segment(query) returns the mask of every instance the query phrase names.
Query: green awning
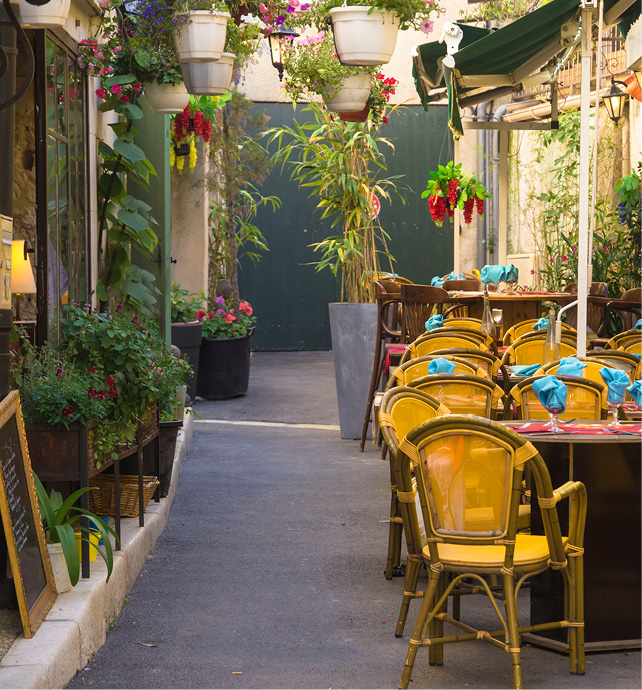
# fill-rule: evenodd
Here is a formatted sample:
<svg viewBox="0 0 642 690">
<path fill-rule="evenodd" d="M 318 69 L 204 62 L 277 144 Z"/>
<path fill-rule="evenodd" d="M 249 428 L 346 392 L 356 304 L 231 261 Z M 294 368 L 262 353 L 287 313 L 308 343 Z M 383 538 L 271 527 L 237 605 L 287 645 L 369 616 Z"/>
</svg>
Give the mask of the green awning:
<svg viewBox="0 0 642 690">
<path fill-rule="evenodd" d="M 573 46 L 575 32 L 571 22 L 579 12 L 582 0 L 554 0 L 548 4 L 495 31 L 490 31 L 460 24 L 463 34 L 458 50 L 453 56 L 456 65 L 453 71 L 443 67 L 442 60 L 447 53 L 445 43 L 432 42 L 419 46 L 417 55 L 413 61 L 413 76 L 424 110 L 431 101 L 440 100 L 448 93 L 449 101 L 449 124 L 456 139 L 463 134 L 458 106 L 468 105 L 527 88 L 529 76 L 543 83 L 550 79 L 551 74 L 539 72 L 549 63 Z M 621 19 L 630 23 L 634 14 L 640 15 L 639 3 L 632 9 L 632 1 L 622 10 Z M 604 0 L 605 14 L 617 5 L 622 0 Z M 570 27 L 566 40 L 562 39 L 561 29 L 565 24 Z"/>
</svg>

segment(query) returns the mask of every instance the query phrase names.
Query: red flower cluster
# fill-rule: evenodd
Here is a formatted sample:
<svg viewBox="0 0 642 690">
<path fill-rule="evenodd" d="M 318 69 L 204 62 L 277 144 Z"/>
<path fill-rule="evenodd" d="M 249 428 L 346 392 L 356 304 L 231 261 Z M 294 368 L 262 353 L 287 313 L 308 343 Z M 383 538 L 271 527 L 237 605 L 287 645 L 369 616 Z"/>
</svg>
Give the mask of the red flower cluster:
<svg viewBox="0 0 642 690">
<path fill-rule="evenodd" d="M 241 301 L 239 305 L 239 307 L 240 311 L 241 311 L 248 316 L 250 316 L 253 314 L 253 310 L 251 306 L 245 301 Z"/>
<path fill-rule="evenodd" d="M 475 200 L 472 196 L 466 199 L 463 205 L 464 221 L 468 226 L 472 221 L 472 216 L 474 208 Z"/>
<path fill-rule="evenodd" d="M 103 400 L 107 398 L 107 393 L 103 390 L 97 389 L 93 387 L 90 387 L 88 393 L 88 398 L 94 398 L 99 400 Z"/>
<path fill-rule="evenodd" d="M 483 216 L 485 208 L 485 201 L 483 198 L 477 197 L 475 198 L 477 211 L 481 217 L 482 216 Z"/>
<path fill-rule="evenodd" d="M 188 137 L 190 133 L 188 129 L 190 125 L 190 119 L 193 118 L 194 134 L 202 137 L 204 142 L 209 142 L 211 138 L 211 122 L 201 111 L 196 110 L 192 116 L 191 110 L 188 104 L 183 111 L 175 117 L 173 126 L 174 130 L 174 138 L 177 143 L 183 139 Z"/>
<path fill-rule="evenodd" d="M 440 224 L 444 221 L 446 209 L 446 199 L 441 196 L 430 195 L 428 200 L 429 204 L 429 208 L 432 220 Z"/>
<path fill-rule="evenodd" d="M 452 210 L 456 206 L 458 194 L 457 195 L 458 185 L 458 179 L 450 179 L 448 183 L 448 198 L 449 204 Z"/>
<path fill-rule="evenodd" d="M 72 405 L 67 406 L 69 407 L 63 407 L 62 410 L 62 414 L 63 418 L 67 418 L 68 417 L 72 414 L 74 410 L 74 406 Z"/>
<path fill-rule="evenodd" d="M 386 78 L 383 73 L 380 72 L 375 75 L 375 77 L 382 82 L 382 91 L 386 98 L 386 101 L 389 101 L 391 95 L 395 94 L 396 87 L 399 82 L 394 78 Z"/>
<path fill-rule="evenodd" d="M 115 383 L 115 379 L 109 376 L 104 380 L 108 387 L 108 391 L 103 390 L 92 387 L 90 387 L 88 393 L 88 397 L 93 398 L 100 400 L 105 400 L 108 394 L 112 398 L 116 398 L 118 394 L 114 387 Z M 95 367 L 92 367 L 90 372 L 95 373 Z"/>
</svg>

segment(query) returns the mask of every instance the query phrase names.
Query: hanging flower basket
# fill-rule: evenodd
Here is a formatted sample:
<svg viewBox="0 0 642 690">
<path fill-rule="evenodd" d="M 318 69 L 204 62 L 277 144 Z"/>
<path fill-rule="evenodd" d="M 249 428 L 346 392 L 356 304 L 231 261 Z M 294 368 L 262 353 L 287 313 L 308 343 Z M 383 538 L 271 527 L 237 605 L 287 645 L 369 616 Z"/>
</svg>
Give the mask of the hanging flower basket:
<svg viewBox="0 0 642 690">
<path fill-rule="evenodd" d="M 399 25 L 399 20 L 396 13 L 375 11 L 369 14 L 370 6 L 344 6 L 331 9 L 330 13 L 336 49 L 341 62 L 348 65 L 355 65 L 364 66 L 385 64 L 389 62 L 395 50 Z"/>
<path fill-rule="evenodd" d="M 343 85 L 339 90 L 335 90 L 323 98 L 328 109 L 333 112 L 358 112 L 363 110 L 367 104 L 371 89 L 371 75 L 366 73 L 344 78 Z"/>
<path fill-rule="evenodd" d="M 215 61 L 184 63 L 182 67 L 185 86 L 189 94 L 211 96 L 224 94 L 228 92 L 231 82 L 235 59 L 235 55 L 231 53 L 223 53 L 220 59 Z"/>
<path fill-rule="evenodd" d="M 24 27 L 36 29 L 53 28 L 63 26 L 66 22 L 70 8 L 70 0 L 50 0 L 43 5 L 34 5 L 24 0 L 19 1 L 21 23 Z"/>
<path fill-rule="evenodd" d="M 367 106 L 360 111 L 354 112 L 338 112 L 339 118 L 344 121 L 351 122 L 365 122 L 367 119 L 370 112 L 370 108 L 368 104 Z"/>
<path fill-rule="evenodd" d="M 216 11 L 198 10 L 180 16 L 183 22 L 177 29 L 174 37 L 176 50 L 181 63 L 212 61 L 220 59 L 225 44 L 227 27 L 227 21 L 230 17 L 229 13 Z"/>
<path fill-rule="evenodd" d="M 155 81 L 144 85 L 144 95 L 147 103 L 156 113 L 163 114 L 181 113 L 189 102 L 189 95 L 183 83 L 175 84 L 164 83 L 160 84 Z"/>
</svg>

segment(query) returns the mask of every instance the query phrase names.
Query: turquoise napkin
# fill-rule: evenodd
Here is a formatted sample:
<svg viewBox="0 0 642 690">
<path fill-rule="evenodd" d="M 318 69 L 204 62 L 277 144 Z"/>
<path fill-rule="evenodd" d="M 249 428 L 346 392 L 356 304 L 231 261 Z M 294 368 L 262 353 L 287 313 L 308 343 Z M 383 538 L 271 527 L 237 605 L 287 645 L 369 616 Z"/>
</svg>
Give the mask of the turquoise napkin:
<svg viewBox="0 0 642 690">
<path fill-rule="evenodd" d="M 580 377 L 583 375 L 582 370 L 588 366 L 575 357 L 567 357 L 561 359 L 557 370 L 557 374 L 576 376 Z"/>
<path fill-rule="evenodd" d="M 448 275 L 447 279 L 450 280 L 456 280 L 463 279 L 464 277 L 463 273 L 459 272 L 461 273 L 456 274 L 454 270 Z"/>
<path fill-rule="evenodd" d="M 634 328 L 639 330 L 642 329 L 642 318 L 638 320 L 634 326 Z"/>
<path fill-rule="evenodd" d="M 485 265 L 482 269 L 480 275 L 482 283 L 486 285 L 491 283 L 498 284 L 500 281 L 505 280 L 506 271 L 504 265 Z"/>
<path fill-rule="evenodd" d="M 442 357 L 438 357 L 431 361 L 428 367 L 428 374 L 447 373 L 452 373 L 456 368 L 455 363 Z"/>
<path fill-rule="evenodd" d="M 444 315 L 438 314 L 430 317 L 425 323 L 425 327 L 427 331 L 434 330 L 432 329 L 440 328 L 444 327 L 443 316 Z"/>
<path fill-rule="evenodd" d="M 431 282 L 431 286 L 441 287 L 443 285 L 444 279 L 439 276 L 436 276 L 432 278 Z"/>
<path fill-rule="evenodd" d="M 547 330 L 549 325 L 549 319 L 543 317 L 538 319 L 536 323 L 532 326 L 532 330 Z"/>
<path fill-rule="evenodd" d="M 534 382 L 532 387 L 539 400 L 546 410 L 552 413 L 562 414 L 566 409 L 567 389 L 565 384 L 560 380 L 553 376 L 545 376 L 538 379 Z"/>
<path fill-rule="evenodd" d="M 531 365 L 511 365 L 510 368 L 513 373 L 518 376 L 530 376 L 534 374 L 542 365 L 538 363 Z"/>
<path fill-rule="evenodd" d="M 623 401 L 625 390 L 630 383 L 630 379 L 624 370 L 605 367 L 599 370 L 600 375 L 604 382 L 608 387 L 608 402 L 612 404 L 616 404 Z"/>
<path fill-rule="evenodd" d="M 636 380 L 629 386 L 626 389 L 634 400 L 638 408 L 642 408 L 642 380 Z"/>
<path fill-rule="evenodd" d="M 517 267 L 512 264 L 508 264 L 510 265 L 505 266 L 505 276 L 504 278 L 505 282 L 517 282 L 519 274 Z"/>
</svg>

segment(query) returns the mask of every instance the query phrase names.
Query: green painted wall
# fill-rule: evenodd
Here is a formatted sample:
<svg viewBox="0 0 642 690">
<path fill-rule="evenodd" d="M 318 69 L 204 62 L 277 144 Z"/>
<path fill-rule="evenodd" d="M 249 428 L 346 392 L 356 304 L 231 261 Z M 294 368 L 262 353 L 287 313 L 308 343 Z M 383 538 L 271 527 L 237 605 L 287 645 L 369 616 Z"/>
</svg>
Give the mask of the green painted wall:
<svg viewBox="0 0 642 690">
<path fill-rule="evenodd" d="M 152 208 L 151 214 L 158 224 L 154 227 L 160 242 L 156 247 L 151 258 L 136 252 L 133 256 L 134 262 L 155 275 L 156 279 L 155 283 L 161 293 L 158 297 L 158 306 L 161 330 L 168 344 L 170 340 L 170 288 L 171 284 L 170 269 L 170 233 L 171 227 L 169 145 L 169 116 L 156 114 L 142 100 L 144 118 L 134 124 L 140 133 L 135 142 L 145 151 L 148 158 L 156 170 L 157 176 L 150 178 L 150 186 L 148 192 L 137 186 L 133 192 L 136 197 L 148 203 Z"/>
<path fill-rule="evenodd" d="M 252 304 L 258 319 L 253 344 L 254 350 L 318 350 L 331 349 L 327 303 L 337 300 L 337 287 L 331 272 L 316 273 L 313 267 L 305 264 L 315 258 L 309 245 L 329 234 L 329 222 L 321 223 L 314 209 L 316 201 L 289 179 L 288 173 L 277 168 L 262 186 L 261 193 L 278 195 L 283 205 L 276 213 L 262 209 L 256 221 L 266 237 L 270 251 L 257 263 L 242 259 L 239 276 L 241 296 Z M 446 107 L 431 106 L 428 114 L 419 107 L 404 107 L 391 116 L 389 125 L 382 128 L 382 135 L 391 139 L 396 147 L 396 153 L 387 155 L 389 174 L 404 175 L 403 182 L 410 187 L 405 205 L 393 197 L 392 204 L 382 204 L 381 217 L 382 225 L 391 236 L 390 249 L 396 260 L 394 271 L 419 283 L 429 283 L 432 277 L 452 271 L 453 259 L 452 228 L 446 225 L 438 229 L 431 221 L 426 200 L 420 198 L 430 171 L 440 163 L 445 164 L 453 144 L 447 126 Z M 292 123 L 294 115 L 302 121 L 306 113 L 283 104 L 257 104 L 256 108 L 265 111 L 270 118 L 269 127 Z"/>
</svg>

